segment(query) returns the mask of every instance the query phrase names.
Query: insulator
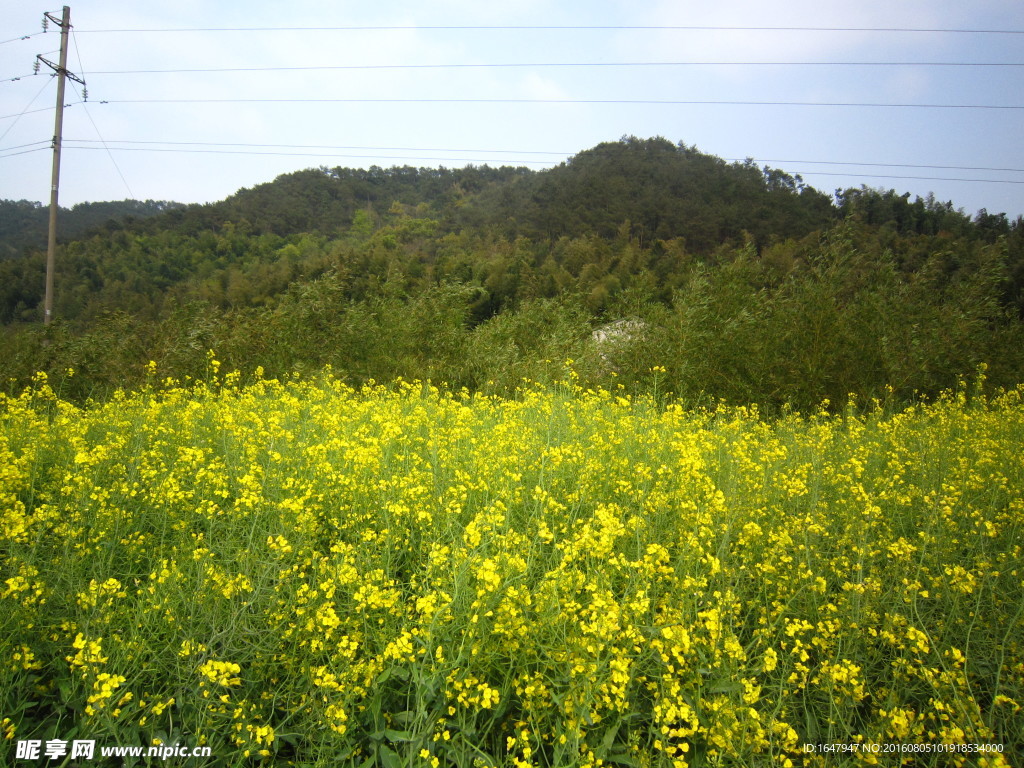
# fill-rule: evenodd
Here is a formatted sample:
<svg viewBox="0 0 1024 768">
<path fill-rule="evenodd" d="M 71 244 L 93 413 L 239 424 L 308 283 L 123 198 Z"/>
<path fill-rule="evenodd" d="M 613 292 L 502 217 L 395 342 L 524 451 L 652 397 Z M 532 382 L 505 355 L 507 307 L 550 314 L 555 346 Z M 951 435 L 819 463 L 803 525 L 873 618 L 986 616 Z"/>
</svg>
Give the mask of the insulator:
<svg viewBox="0 0 1024 768">
<path fill-rule="evenodd" d="M 41 63 L 37 58 L 33 66 L 33 73 L 37 75 L 38 73 L 39 75 L 40 67 Z"/>
<path fill-rule="evenodd" d="M 48 17 L 44 16 L 42 23 L 43 32 L 47 32 L 49 23 Z"/>
<path fill-rule="evenodd" d="M 88 101 L 88 92 L 87 88 L 83 87 L 83 101 Z"/>
</svg>

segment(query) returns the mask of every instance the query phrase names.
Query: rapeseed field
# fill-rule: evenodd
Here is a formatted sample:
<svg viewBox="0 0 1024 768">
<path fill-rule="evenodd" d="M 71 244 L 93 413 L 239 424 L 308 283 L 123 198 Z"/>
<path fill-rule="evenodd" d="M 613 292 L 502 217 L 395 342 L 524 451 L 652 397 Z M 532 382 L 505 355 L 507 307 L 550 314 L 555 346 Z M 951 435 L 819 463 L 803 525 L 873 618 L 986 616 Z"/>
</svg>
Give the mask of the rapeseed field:
<svg viewBox="0 0 1024 768">
<path fill-rule="evenodd" d="M 82 407 L 63 401 L 41 377 L 20 396 L 0 398 L 0 763 L 24 765 L 29 742 L 42 744 L 36 764 L 377 766 L 412 767 L 1016 765 L 1024 751 L 1024 388 L 990 397 L 955 394 L 892 412 L 877 406 L 763 418 L 749 406 L 695 409 L 564 384 L 528 387 L 506 400 L 405 382 L 352 389 L 334 378 L 241 381 L 211 360 L 211 378 L 200 383 L 163 382 Z M 109 746 L 208 747 L 200 757 L 76 759 L 60 745 L 78 738 Z"/>
</svg>

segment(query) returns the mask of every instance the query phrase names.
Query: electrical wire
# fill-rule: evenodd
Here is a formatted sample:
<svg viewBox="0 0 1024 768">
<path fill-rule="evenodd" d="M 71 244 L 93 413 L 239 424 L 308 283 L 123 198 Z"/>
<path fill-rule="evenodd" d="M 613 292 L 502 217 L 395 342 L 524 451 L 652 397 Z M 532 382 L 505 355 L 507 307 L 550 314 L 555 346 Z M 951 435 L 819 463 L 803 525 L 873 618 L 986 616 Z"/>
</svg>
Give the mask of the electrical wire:
<svg viewBox="0 0 1024 768">
<path fill-rule="evenodd" d="M 895 103 L 852 101 L 756 101 L 704 99 L 610 98 L 112 98 L 92 102 L 102 104 L 194 104 L 238 103 L 411 103 L 464 104 L 615 104 L 705 106 L 832 106 L 836 108 L 851 108 L 929 110 L 1024 110 L 1024 104 L 961 104 Z M 46 112 L 54 108 L 44 108 L 39 110 L 26 111 L 15 115 L 0 115 L 0 121 L 40 112 Z M 73 101 L 64 105 L 67 109 L 85 101 Z"/>
<path fill-rule="evenodd" d="M 86 86 L 83 85 L 83 89 L 80 94 L 83 104 L 83 108 L 99 139 L 107 153 L 117 173 L 129 194 L 129 199 L 134 199 L 135 196 L 132 190 L 108 145 L 101 133 L 87 106 L 87 95 Z M 79 74 L 82 80 L 85 81 L 85 69 L 81 57 L 76 35 L 74 29 L 72 29 L 72 42 L 74 46 L 79 65 Z M 73 83 L 76 92 L 78 92 L 77 86 Z"/>
<path fill-rule="evenodd" d="M 455 162 L 464 162 L 469 163 L 488 162 L 488 159 L 457 157 L 429 157 L 421 155 L 409 156 L 365 154 L 331 154 L 317 153 L 241 150 L 210 149 L 161 148 L 155 147 L 109 147 L 110 150 L 119 151 L 208 154 L 229 155 L 266 156 L 336 158 L 363 159 L 377 159 Z M 514 159 L 510 162 L 523 165 L 555 165 L 556 161 L 550 160 Z M 64 145 L 64 149 L 99 150 L 99 147 Z"/>
<path fill-rule="evenodd" d="M 0 148 L 0 152 L 7 152 L 11 150 L 22 149 L 28 147 L 33 147 L 37 145 L 44 144 L 49 145 L 53 142 L 50 140 L 38 140 L 40 141 L 30 142 L 25 144 L 12 146 Z"/>
<path fill-rule="evenodd" d="M 15 115 L 5 116 L 2 119 L 14 118 L 14 120 L 0 136 L 0 141 L 2 141 L 11 130 L 15 127 L 22 116 L 30 113 L 29 108 L 35 102 L 50 83 L 50 81 L 45 81 L 42 87 L 21 112 Z M 32 112 L 40 111 L 42 110 L 32 110 Z"/>
<path fill-rule="evenodd" d="M 90 122 L 93 126 L 99 138 L 99 140 L 115 168 L 118 175 L 124 184 L 129 194 L 129 199 L 134 199 L 135 196 L 121 169 L 113 155 L 111 149 L 103 139 L 98 127 L 86 105 L 84 110 Z M 62 147 L 66 145 L 62 140 Z"/>
<path fill-rule="evenodd" d="M 31 141 L 26 144 L 17 144 L 13 146 L 0 146 L 0 152 L 9 152 L 12 150 L 23 150 L 28 146 L 35 146 L 38 144 L 46 144 L 50 145 L 53 143 L 51 139 L 43 139 L 38 141 Z"/>
<path fill-rule="evenodd" d="M 867 174 L 810 171 L 800 171 L 798 175 L 802 176 L 827 176 L 898 179 L 940 181 L 969 182 L 1003 184 L 1024 184 L 1024 180 L 990 179 L 984 179 L 953 177 L 943 177 L 908 175 Z"/>
<path fill-rule="evenodd" d="M 184 33 L 207 32 L 274 32 L 393 31 L 442 30 L 453 31 L 717 31 L 802 32 L 828 32 L 851 33 L 879 32 L 884 33 L 940 33 L 963 34 L 1024 34 L 1024 30 L 1002 29 L 934 28 L 862 27 L 758 26 L 659 25 L 373 25 L 357 26 L 342 26 L 290 27 L 216 27 L 194 28 L 145 28 L 79 29 L 84 33 Z"/>
<path fill-rule="evenodd" d="M 1024 169 L 1012 168 L 964 166 L 931 165 L 917 164 L 893 163 L 854 162 L 844 161 L 804 160 L 780 159 L 763 159 L 758 162 L 771 163 L 783 163 L 821 165 L 837 165 L 879 167 L 912 168 L 955 170 L 988 171 L 1024 173 Z"/>
<path fill-rule="evenodd" d="M 14 82 L 18 81 L 32 77 L 38 76 L 38 73 L 28 73 L 23 75 L 6 78 L 0 80 L 0 83 Z"/>
<path fill-rule="evenodd" d="M 303 157 L 337 157 L 365 159 L 425 160 L 454 162 L 482 162 L 477 158 L 409 156 L 351 154 L 326 154 L 319 153 L 187 148 L 169 147 L 114 147 L 108 149 L 115 151 L 133 151 L 175 153 L 196 153 L 201 154 Z M 820 171 L 799 171 L 799 176 L 835 176 L 859 178 L 873 178 L 990 183 L 1024 184 L 1024 180 L 990 179 L 886 174 L 843 173 Z M 957 166 L 924 166 L 868 163 L 843 163 L 858 166 L 890 166 L 894 167 L 978 170 L 999 170 L 1024 172 L 1022 169 L 992 169 Z M 525 165 L 555 165 L 555 160 L 537 160 L 513 159 L 515 163 Z M 78 146 L 65 144 L 65 149 L 99 149 L 99 147 Z M 810 163 L 815 161 L 771 161 L 771 162 Z M 290 145 L 253 145 L 258 146 L 280 146 L 285 147 Z M 492 152 L 511 152 L 507 150 L 495 150 Z M 68 140 L 77 143 L 85 140 Z M 439 151 L 462 151 L 458 150 L 434 150 Z M 483 149 L 481 153 L 493 151 Z M 237 146 L 229 144 L 222 146 Z"/>
<path fill-rule="evenodd" d="M 101 103 L 120 104 L 181 104 L 186 103 L 203 104 L 226 103 L 376 103 L 477 104 L 597 104 L 620 105 L 683 105 L 770 106 L 826 107 L 958 109 L 1011 110 L 1023 110 L 1024 105 L 962 104 L 835 102 L 732 100 L 617 99 L 520 98 L 232 98 L 179 98 L 175 99 L 111 99 Z"/>
<path fill-rule="evenodd" d="M 25 110 L 20 113 L 5 115 L 0 116 L 0 120 L 10 119 L 15 118 L 15 119 L 19 118 L 23 115 L 51 111 L 55 109 L 54 107 L 46 107 L 42 108 L 38 108 L 33 110 Z M 65 107 L 75 106 L 73 104 L 66 104 Z M 8 131 L 11 130 L 9 126 Z M 1 135 L 0 139 L 2 139 Z"/>
<path fill-rule="evenodd" d="M 132 75 L 202 73 L 272 72 L 309 71 L 453 69 L 522 68 L 634 68 L 712 66 L 741 66 L 745 67 L 770 66 L 889 67 L 1024 67 L 1024 62 L 931 62 L 897 61 L 668 61 L 664 62 L 547 62 L 525 63 L 450 63 L 416 64 L 342 65 L 247 67 L 187 68 L 131 70 L 110 70 L 93 72 L 98 75 Z"/>
<path fill-rule="evenodd" d="M 41 31 L 18 37 L 0 41 L 0 45 L 20 41 L 27 40 L 38 35 L 44 34 L 46 33 Z"/>
<path fill-rule="evenodd" d="M 571 156 L 577 153 L 568 151 L 520 150 L 468 148 L 358 146 L 348 145 L 291 144 L 222 142 L 132 140 L 110 139 L 109 144 L 155 144 L 172 146 L 234 147 L 255 148 L 345 150 L 404 152 L 435 152 L 493 154 Z M 1024 173 L 1024 168 L 897 163 L 889 163 L 792 159 L 728 158 L 727 162 L 743 163 L 748 160 L 763 163 L 858 166 L 863 167 L 911 168 L 950 170 L 987 171 Z M 92 139 L 65 139 L 65 142 L 88 143 L 97 141 Z"/>
<path fill-rule="evenodd" d="M 337 150 L 358 150 L 418 152 L 454 152 L 463 153 L 556 155 L 564 157 L 574 154 L 573 152 L 559 152 L 536 150 L 509 150 L 466 148 L 410 147 L 353 146 L 347 145 L 280 144 L 227 142 L 218 142 L 134 140 L 110 140 L 111 143 L 124 144 L 156 144 L 178 146 L 198 146 L 264 148 L 320 149 Z M 88 139 L 68 139 L 72 141 L 87 143 L 96 141 Z"/>
<path fill-rule="evenodd" d="M 21 155 L 29 154 L 35 152 L 46 150 L 48 150 L 52 147 L 46 146 L 35 148 L 17 152 L 13 152 L 6 154 L 0 154 L 0 159 Z M 45 142 L 48 144 L 51 142 Z"/>
<path fill-rule="evenodd" d="M 71 38 L 79 64 L 79 77 L 83 80 L 87 79 L 83 63 L 81 58 L 80 49 L 77 42 L 77 37 L 75 29 L 72 26 L 71 31 Z"/>
</svg>

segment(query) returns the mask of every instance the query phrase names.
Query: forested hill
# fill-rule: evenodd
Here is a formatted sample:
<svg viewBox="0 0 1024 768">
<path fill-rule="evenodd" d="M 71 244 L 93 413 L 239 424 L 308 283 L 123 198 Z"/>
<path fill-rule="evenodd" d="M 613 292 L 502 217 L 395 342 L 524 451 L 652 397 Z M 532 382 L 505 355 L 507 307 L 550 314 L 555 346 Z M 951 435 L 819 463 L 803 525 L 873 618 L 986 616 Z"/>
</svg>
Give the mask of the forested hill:
<svg viewBox="0 0 1024 768">
<path fill-rule="evenodd" d="M 752 237 L 759 246 L 772 240 L 801 236 L 853 215 L 874 226 L 886 226 L 902 234 L 947 234 L 992 237 L 1009 233 L 1010 223 L 1003 214 L 980 212 L 975 219 L 948 203 L 871 189 L 847 189 L 833 197 L 804 184 L 800 177 L 752 162 L 729 163 L 681 143 L 674 144 L 662 138 L 642 139 L 628 137 L 583 151 L 554 168 L 538 171 L 520 167 L 415 168 L 410 166 L 362 169 L 320 167 L 287 174 L 213 204 L 181 207 L 166 203 L 135 203 L 154 214 L 166 207 L 168 214 L 140 222 L 145 213 L 135 211 L 125 227 L 142 232 L 216 230 L 225 222 L 243 226 L 248 232 L 283 236 L 313 232 L 336 238 L 368 223 L 378 225 L 397 202 L 407 211 L 436 221 L 442 232 L 482 230 L 508 238 L 523 237 L 546 240 L 594 235 L 609 239 L 626 233 L 641 242 L 682 238 L 692 253 L 707 253 L 737 237 Z"/>
<path fill-rule="evenodd" d="M 90 230 L 103 226 L 118 227 L 129 224 L 134 220 L 150 217 L 181 206 L 174 202 L 125 200 L 116 202 L 104 202 L 82 203 L 70 208 L 60 208 L 58 216 L 58 241 L 63 242 L 80 237 Z M 29 249 L 46 249 L 49 218 L 49 208 L 37 202 L 0 200 L 0 260 L 16 256 Z"/>
<path fill-rule="evenodd" d="M 511 233 L 553 239 L 593 234 L 608 239 L 622 234 L 622 226 L 628 225 L 627 233 L 642 243 L 683 237 L 689 250 L 702 254 L 746 232 L 762 243 L 770 239 L 800 236 L 829 224 L 838 214 L 828 197 L 781 171 L 758 167 L 752 162 L 728 164 L 693 148 L 660 140 L 626 139 L 620 142 L 603 144 L 579 154 L 566 163 L 509 187 L 485 189 L 468 209 L 463 221 L 505 225 Z"/>
<path fill-rule="evenodd" d="M 1024 381 L 1024 222 L 983 211 L 972 217 L 950 203 L 862 187 L 827 196 L 781 170 L 724 161 L 681 143 L 632 137 L 596 146 L 551 169 L 536 171 L 516 167 L 311 169 L 285 175 L 212 204 L 123 203 L 78 207 L 65 215 L 80 233 L 58 248 L 54 325 L 41 329 L 45 249 L 24 236 L 46 211 L 27 202 L 0 204 L 0 365 L 13 391 L 40 369 L 68 378 L 63 384 L 82 396 L 140 382 L 150 359 L 172 376 L 201 376 L 212 348 L 227 366 L 278 374 L 330 365 L 351 381 L 430 378 L 456 386 L 512 391 L 524 377 L 553 378 L 567 358 L 595 382 L 647 387 L 658 370 L 657 386 L 680 395 L 805 404 L 857 394 L 939 392 L 986 363 L 993 383 Z M 595 350 L 591 332 L 618 319 L 645 330 L 611 349 Z"/>
<path fill-rule="evenodd" d="M 606 243 L 624 237 L 643 247 L 660 242 L 694 256 L 706 256 L 721 245 L 751 237 L 758 246 L 826 228 L 842 216 L 830 198 L 782 172 L 748 163 L 730 163 L 668 140 L 626 138 L 584 151 L 556 167 L 539 172 L 517 167 L 312 169 L 291 173 L 209 205 L 136 202 L 84 204 L 60 213 L 62 239 L 69 241 L 59 262 L 56 315 L 79 324 L 113 309 L 155 317 L 168 298 L 205 300 L 226 308 L 269 304 L 299 277 L 315 277 L 333 264 L 324 242 L 365 243 L 375 234 L 383 246 L 402 240 L 402 254 L 431 264 L 436 279 L 476 278 L 490 289 L 485 311 L 494 312 L 520 297 L 522 285 L 492 253 L 461 253 L 458 267 L 436 253 L 444 237 L 529 242 L 531 248 L 590 237 Z M 0 206 L 0 294 L 0 323 L 35 320 L 41 300 L 47 210 L 40 205 L 21 202 Z M 575 279 L 551 268 L 541 279 L 549 296 Z M 621 276 L 596 289 L 598 295 L 613 293 L 629 281 Z M 367 265 L 360 277 L 366 283 L 375 268 Z M 595 262 L 589 274 L 603 271 Z"/>
<path fill-rule="evenodd" d="M 444 231 L 485 230 L 505 236 L 553 240 L 565 236 L 618 237 L 624 223 L 639 240 L 685 238 L 690 250 L 704 253 L 745 232 L 759 239 L 799 236 L 831 223 L 839 214 L 828 197 L 778 169 L 760 168 L 752 162 L 730 164 L 689 147 L 662 139 L 628 138 L 583 151 L 556 167 L 542 171 L 513 167 L 470 166 L 462 169 L 401 167 L 360 169 L 312 169 L 281 176 L 273 182 L 242 190 L 221 203 L 177 211 L 170 217 L 149 222 L 148 231 L 167 226 L 189 229 L 215 227 L 224 221 L 245 222 L 254 233 L 285 235 L 308 231 L 333 236 L 347 232 L 360 210 L 380 217 L 396 202 L 437 220 Z"/>
</svg>

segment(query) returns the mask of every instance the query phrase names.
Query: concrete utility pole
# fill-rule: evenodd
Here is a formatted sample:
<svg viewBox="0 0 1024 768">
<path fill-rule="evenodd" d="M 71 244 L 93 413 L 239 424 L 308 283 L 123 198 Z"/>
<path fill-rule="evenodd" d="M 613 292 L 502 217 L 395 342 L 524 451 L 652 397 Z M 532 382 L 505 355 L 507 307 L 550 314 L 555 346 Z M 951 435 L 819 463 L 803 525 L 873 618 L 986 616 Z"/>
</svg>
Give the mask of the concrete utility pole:
<svg viewBox="0 0 1024 768">
<path fill-rule="evenodd" d="M 36 58 L 56 72 L 58 79 L 55 126 L 55 132 L 53 140 L 53 157 L 49 219 L 49 224 L 44 306 L 44 324 L 48 325 L 52 319 L 54 267 L 55 263 L 56 236 L 63 114 L 65 93 L 65 79 L 69 77 L 85 86 L 84 81 L 66 70 L 70 24 L 70 8 L 64 5 L 62 18 L 59 20 L 46 12 L 45 17 L 61 26 L 61 40 L 59 64 L 55 64 L 40 56 Z"/>
</svg>

